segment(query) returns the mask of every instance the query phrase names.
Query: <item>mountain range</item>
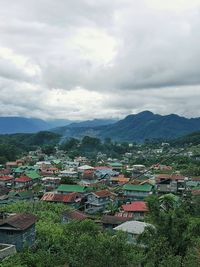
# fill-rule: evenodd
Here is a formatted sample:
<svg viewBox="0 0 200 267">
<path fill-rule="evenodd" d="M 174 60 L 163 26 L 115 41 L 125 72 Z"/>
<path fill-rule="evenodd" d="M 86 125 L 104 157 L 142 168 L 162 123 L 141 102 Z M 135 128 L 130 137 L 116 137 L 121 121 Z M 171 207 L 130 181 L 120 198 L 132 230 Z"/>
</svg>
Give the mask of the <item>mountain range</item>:
<svg viewBox="0 0 200 267">
<path fill-rule="evenodd" d="M 74 121 L 65 119 L 45 120 L 33 118 L 15 117 L 0 117 L 0 134 L 5 134 L 26 133 L 35 133 L 40 131 L 44 131 L 52 129 L 58 127 L 70 125 L 70 127 L 77 127 L 81 126 L 86 127 L 93 127 L 110 124 L 111 124 L 117 121 L 116 120 L 106 119 L 94 119 L 94 120 L 79 122 L 81 121 Z"/>
<path fill-rule="evenodd" d="M 135 114 L 129 115 L 123 119 L 111 124 L 99 126 L 89 126 L 86 124 L 81 123 L 76 125 L 75 128 L 73 124 L 63 127 L 56 128 L 51 131 L 61 134 L 63 137 L 68 138 L 72 137 L 77 138 L 81 138 L 86 135 L 103 139 L 110 138 L 115 141 L 142 142 L 146 139 L 173 139 L 200 130 L 200 118 L 192 118 L 190 119 L 173 114 L 163 116 L 158 114 L 155 114 L 149 111 L 145 111 Z"/>
<path fill-rule="evenodd" d="M 176 115 L 177 114 L 163 115 L 155 114 L 149 111 L 144 111 L 137 114 L 132 114 L 119 121 L 112 119 L 97 119 L 78 122 L 69 120 L 44 120 L 31 118 L 15 117 L 0 117 L 0 134 L 27 133 L 34 133 L 48 130 L 52 132 L 60 134 L 62 136 L 62 140 L 73 137 L 76 138 L 80 138 L 87 136 L 97 137 L 101 139 L 110 138 L 115 141 L 124 142 L 122 141 L 135 142 L 144 142 L 145 139 L 174 139 L 200 130 L 200 118 L 192 118 L 190 119 Z"/>
</svg>

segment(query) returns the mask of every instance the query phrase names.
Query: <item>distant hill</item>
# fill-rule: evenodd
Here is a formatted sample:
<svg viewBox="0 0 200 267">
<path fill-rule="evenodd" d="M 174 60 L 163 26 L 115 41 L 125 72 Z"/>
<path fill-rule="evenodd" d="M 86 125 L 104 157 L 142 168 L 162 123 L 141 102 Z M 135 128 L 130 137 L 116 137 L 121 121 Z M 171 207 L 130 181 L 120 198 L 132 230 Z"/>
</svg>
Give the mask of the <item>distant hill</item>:
<svg viewBox="0 0 200 267">
<path fill-rule="evenodd" d="M 0 117 L 0 134 L 5 134 L 24 133 L 35 133 L 41 131 L 47 130 L 52 128 L 61 126 L 66 125 L 70 123 L 72 123 L 72 121 L 66 120 L 52 120 L 46 121 L 39 119 L 32 118 L 16 117 Z"/>
<path fill-rule="evenodd" d="M 176 139 L 171 141 L 171 144 L 174 145 L 180 146 L 181 145 L 188 145 L 192 144 L 196 145 L 200 144 L 200 131 L 196 132 L 194 132 L 188 135 L 181 137 L 180 137 Z"/>
<path fill-rule="evenodd" d="M 109 125 L 113 124 L 117 122 L 117 120 L 111 119 L 92 119 L 94 120 L 90 120 L 79 122 L 77 124 L 77 122 L 69 124 L 68 127 L 95 127 Z"/>
<path fill-rule="evenodd" d="M 80 138 L 86 135 L 96 137 L 103 139 L 109 137 L 115 141 L 142 142 L 146 139 L 174 139 L 181 136 L 200 130 L 200 118 L 194 118 L 190 119 L 186 118 L 173 114 L 168 115 L 164 116 L 152 113 L 153 112 L 146 111 L 136 114 L 129 115 L 125 118 L 115 123 L 103 126 L 96 126 L 92 127 L 88 126 L 80 127 L 75 127 L 71 125 L 64 127 L 53 129 L 53 132 L 58 133 L 66 137 L 73 137 Z"/>
</svg>

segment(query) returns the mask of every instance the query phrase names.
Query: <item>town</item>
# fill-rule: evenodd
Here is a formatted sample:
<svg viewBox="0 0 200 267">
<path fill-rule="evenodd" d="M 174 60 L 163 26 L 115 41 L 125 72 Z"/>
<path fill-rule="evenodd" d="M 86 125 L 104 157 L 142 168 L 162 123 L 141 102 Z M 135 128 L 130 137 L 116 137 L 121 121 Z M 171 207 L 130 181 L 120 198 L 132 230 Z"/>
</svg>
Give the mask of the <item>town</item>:
<svg viewBox="0 0 200 267">
<path fill-rule="evenodd" d="M 18 254 L 26 249 L 30 252 L 36 250 L 39 243 L 46 237 L 37 234 L 38 228 L 45 219 L 41 219 L 49 209 L 59 209 L 55 212 L 56 222 L 60 227 L 68 225 L 76 225 L 90 222 L 106 233 L 108 230 L 114 236 L 123 232 L 125 236 L 127 245 L 141 250 L 148 245 L 143 240 L 141 244 L 139 241 L 146 228 L 155 226 L 150 218 L 152 214 L 151 199 L 157 200 L 164 211 L 185 205 L 191 198 L 190 209 L 193 202 L 199 205 L 200 187 L 200 152 L 200 145 L 175 146 L 171 143 L 163 142 L 141 144 L 117 143 L 113 144 L 111 140 L 105 140 L 104 146 L 98 146 L 101 142 L 98 138 L 85 137 L 80 141 L 71 139 L 60 145 L 38 146 L 33 150 L 25 153 L 14 161 L 8 161 L 1 165 L 0 176 L 0 258 L 5 262 L 15 258 Z M 115 149 L 113 157 L 104 153 L 105 144 Z M 86 147 L 85 152 L 77 150 L 84 144 Z M 54 263 L 46 263 L 40 266 L 55 266 Z M 129 266 L 140 266 L 141 262 L 137 264 Z M 196 174 L 189 170 L 196 169 Z M 83 266 L 74 264 L 68 266 Z M 128 266 L 119 264 L 114 266 Z M 194 215 L 199 217 L 200 213 Z M 39 266 L 34 264 L 29 266 Z M 65 266 L 60 264 L 56 266 Z"/>
</svg>

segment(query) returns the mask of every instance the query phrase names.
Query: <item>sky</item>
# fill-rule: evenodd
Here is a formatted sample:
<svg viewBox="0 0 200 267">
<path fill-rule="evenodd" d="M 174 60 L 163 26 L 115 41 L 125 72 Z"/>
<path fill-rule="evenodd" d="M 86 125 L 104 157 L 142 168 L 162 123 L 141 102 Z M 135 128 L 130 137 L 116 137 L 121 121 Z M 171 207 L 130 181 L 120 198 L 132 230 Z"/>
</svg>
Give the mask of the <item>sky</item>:
<svg viewBox="0 0 200 267">
<path fill-rule="evenodd" d="M 97 118 L 122 118 L 127 115 L 147 110 L 164 115 L 174 113 L 187 117 L 200 117 L 200 0 L 99 0 L 4 0 L 0 0 L 0 116 L 15 116 L 32 117 L 46 119 L 66 119 L 81 120 Z"/>
</svg>

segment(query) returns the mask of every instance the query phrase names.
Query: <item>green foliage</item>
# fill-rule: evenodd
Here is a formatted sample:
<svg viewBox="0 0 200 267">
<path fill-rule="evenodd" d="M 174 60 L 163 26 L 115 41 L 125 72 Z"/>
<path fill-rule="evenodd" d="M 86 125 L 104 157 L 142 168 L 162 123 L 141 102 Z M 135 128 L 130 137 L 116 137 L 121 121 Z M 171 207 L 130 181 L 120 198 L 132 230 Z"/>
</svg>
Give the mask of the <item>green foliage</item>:
<svg viewBox="0 0 200 267">
<path fill-rule="evenodd" d="M 155 226 L 146 228 L 145 232 L 140 236 L 139 241 L 146 244 L 144 251 L 146 256 L 144 260 L 145 266 L 178 266 L 192 266 L 191 263 L 194 259 L 190 259 L 190 252 L 194 243 L 196 248 L 196 241 L 200 236 L 200 213 L 197 209 L 199 203 L 189 198 L 181 200 L 178 204 L 176 199 L 169 195 L 159 198 L 156 196 L 152 196 L 147 199 L 149 209 L 148 220 Z M 186 262 L 191 265 L 183 265 L 183 262 Z M 197 254 L 195 260 L 199 259 Z"/>
<path fill-rule="evenodd" d="M 34 150 L 39 146 L 46 146 L 46 150 L 49 146 L 54 147 L 58 142 L 60 138 L 59 134 L 55 134 L 50 132 L 38 132 L 40 133 L 32 134 L 20 134 L 0 135 L 0 164 L 3 164 L 8 161 L 12 161 L 23 155 L 23 153 L 28 152 L 26 151 Z"/>
<path fill-rule="evenodd" d="M 47 155 L 49 156 L 53 154 L 54 152 L 55 154 L 55 149 L 54 145 L 46 145 L 42 147 L 42 152 Z"/>
<path fill-rule="evenodd" d="M 50 267 L 63 266 L 68 263 L 70 267 L 102 267 L 106 266 L 113 267 L 127 267 L 140 266 L 139 264 L 141 255 L 140 251 L 127 243 L 126 235 L 122 233 L 118 233 L 115 237 L 110 232 L 102 231 L 101 227 L 92 221 L 73 222 L 66 224 L 60 224 L 60 218 L 61 212 L 66 209 L 66 205 L 51 204 L 40 202 L 33 203 L 27 202 L 18 202 L 18 203 L 1 207 L 1 210 L 13 212 L 30 212 L 30 211 L 38 217 L 38 221 L 36 227 L 37 232 L 36 245 L 34 249 L 25 249 L 23 253 L 19 253 L 15 256 L 4 261 L 0 266 L 5 267 L 17 266 L 22 267 Z"/>
</svg>

